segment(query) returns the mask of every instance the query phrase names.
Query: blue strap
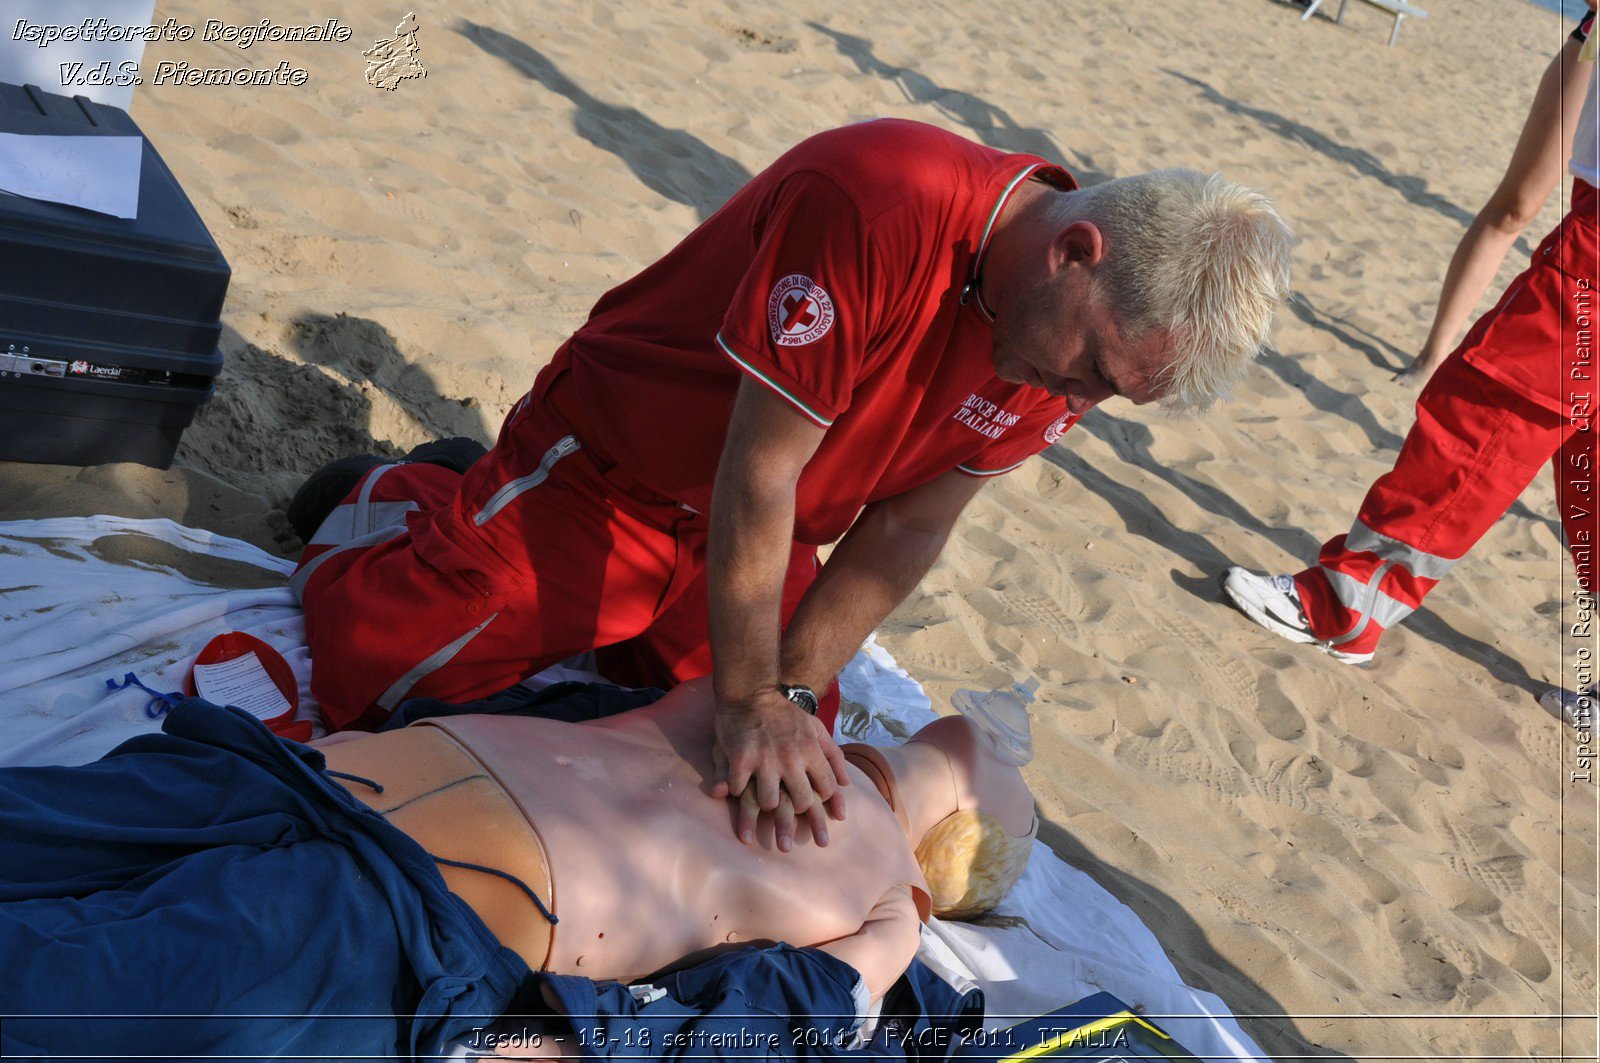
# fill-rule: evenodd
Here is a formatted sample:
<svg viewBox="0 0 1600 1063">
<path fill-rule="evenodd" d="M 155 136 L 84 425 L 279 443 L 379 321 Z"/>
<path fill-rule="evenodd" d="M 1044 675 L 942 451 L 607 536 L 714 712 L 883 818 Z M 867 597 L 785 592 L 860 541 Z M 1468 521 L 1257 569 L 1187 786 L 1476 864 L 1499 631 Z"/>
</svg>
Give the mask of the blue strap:
<svg viewBox="0 0 1600 1063">
<path fill-rule="evenodd" d="M 525 883 L 515 876 L 497 869 L 473 863 L 448 859 L 430 853 L 428 854 L 435 862 L 458 868 L 477 871 L 497 876 L 515 885 L 525 893 L 537 908 L 541 915 L 552 925 L 556 925 L 558 921 L 557 917 L 551 913 L 536 893 Z"/>
<path fill-rule="evenodd" d="M 384 786 L 374 780 L 352 774 L 324 768 L 324 772 L 327 776 L 352 781 L 366 785 L 378 793 L 386 792 Z"/>
<path fill-rule="evenodd" d="M 187 697 L 181 692 L 162 693 L 146 685 L 138 679 L 135 672 L 126 673 L 121 684 L 111 678 L 106 680 L 107 689 L 114 691 L 121 690 L 134 686 L 152 695 L 144 710 L 147 717 L 151 719 L 159 719 L 170 709 L 182 703 Z"/>
</svg>

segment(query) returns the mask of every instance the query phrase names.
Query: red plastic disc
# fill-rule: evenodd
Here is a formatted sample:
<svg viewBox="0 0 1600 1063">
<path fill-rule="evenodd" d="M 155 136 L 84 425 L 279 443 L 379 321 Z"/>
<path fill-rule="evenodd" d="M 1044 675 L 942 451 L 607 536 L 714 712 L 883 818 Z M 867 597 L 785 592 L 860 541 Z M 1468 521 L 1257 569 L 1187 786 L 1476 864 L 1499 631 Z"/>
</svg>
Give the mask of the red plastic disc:
<svg viewBox="0 0 1600 1063">
<path fill-rule="evenodd" d="M 310 738 L 310 723 L 295 720 L 298 704 L 298 682 L 288 662 L 269 644 L 249 634 L 241 632 L 225 632 L 212 639 L 201 651 L 195 660 L 194 665 L 213 665 L 255 653 L 263 668 L 290 706 L 287 712 L 263 722 L 277 734 L 303 741 Z M 192 667 L 185 681 L 185 692 L 191 696 L 198 696 Z M 292 732 L 305 732 L 304 739 Z"/>
</svg>

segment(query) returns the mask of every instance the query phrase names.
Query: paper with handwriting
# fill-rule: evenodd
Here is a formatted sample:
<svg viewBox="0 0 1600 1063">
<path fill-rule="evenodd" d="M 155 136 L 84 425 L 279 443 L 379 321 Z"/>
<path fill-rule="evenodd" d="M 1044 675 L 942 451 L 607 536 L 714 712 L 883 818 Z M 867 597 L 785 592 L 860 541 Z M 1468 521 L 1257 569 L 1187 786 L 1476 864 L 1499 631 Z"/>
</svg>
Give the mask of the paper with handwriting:
<svg viewBox="0 0 1600 1063">
<path fill-rule="evenodd" d="M 17 195 L 78 207 L 126 219 L 137 217 L 143 140 L 137 136 L 83 136 L 0 133 L 0 190 Z"/>
</svg>

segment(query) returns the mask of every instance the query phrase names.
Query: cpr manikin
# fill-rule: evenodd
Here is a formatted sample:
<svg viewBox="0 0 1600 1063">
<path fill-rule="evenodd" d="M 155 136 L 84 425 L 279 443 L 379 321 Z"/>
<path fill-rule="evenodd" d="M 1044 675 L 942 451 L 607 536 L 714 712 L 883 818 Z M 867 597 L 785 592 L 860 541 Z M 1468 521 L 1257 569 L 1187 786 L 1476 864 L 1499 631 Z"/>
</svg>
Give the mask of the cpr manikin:
<svg viewBox="0 0 1600 1063">
<path fill-rule="evenodd" d="M 411 835 L 437 859 L 451 889 L 468 901 L 497 936 L 536 969 L 632 982 L 737 945 L 775 941 L 818 946 L 857 969 L 875 999 L 904 971 L 917 948 L 920 922 L 930 914 L 969 916 L 992 907 L 1021 873 L 1035 826 L 1032 800 L 1018 769 L 1001 761 L 982 734 L 959 716 L 937 720 L 899 747 L 845 746 L 853 786 L 848 818 L 841 822 L 800 819 L 791 852 L 778 851 L 772 815 L 759 819 L 753 845 L 741 844 L 730 827 L 739 813 L 733 802 L 707 796 L 714 775 L 706 735 L 716 709 L 709 680 L 684 683 L 652 706 L 584 724 L 498 716 L 465 716 L 432 720 L 378 735 L 339 735 L 322 745 L 330 769 L 385 786 L 381 795 L 363 781 L 344 781 L 350 792 Z M 540 901 L 509 880 L 449 862 L 501 870 L 519 878 Z M 810 835 L 813 823 L 830 831 L 830 844 L 820 847 Z M 540 902 L 558 918 L 553 927 L 538 909 Z"/>
<path fill-rule="evenodd" d="M 530 1046 L 544 1056 L 572 1051 L 580 1022 L 625 1018 L 630 997 L 611 980 L 671 982 L 686 1013 L 733 1024 L 752 1006 L 796 1035 L 843 1036 L 909 964 L 928 911 L 980 912 L 1009 888 L 1031 846 L 1032 804 L 1022 780 L 963 719 L 939 720 L 899 748 L 848 747 L 849 818 L 753 816 L 748 844 L 734 836 L 750 809 L 710 795 L 711 685 L 703 680 L 681 685 L 655 705 L 584 724 L 501 716 L 447 716 L 381 734 L 340 736 L 313 748 L 280 739 L 249 714 L 191 699 L 170 708 L 159 733 L 134 737 L 90 765 L 0 769 L 0 948 L 10 977 L 0 978 L 0 1054 L 92 1059 L 130 1050 L 167 1056 L 436 1057 L 477 1033 L 496 1034 L 495 1050 Z M 759 1000 L 733 1006 L 723 990 L 747 976 Z"/>
</svg>

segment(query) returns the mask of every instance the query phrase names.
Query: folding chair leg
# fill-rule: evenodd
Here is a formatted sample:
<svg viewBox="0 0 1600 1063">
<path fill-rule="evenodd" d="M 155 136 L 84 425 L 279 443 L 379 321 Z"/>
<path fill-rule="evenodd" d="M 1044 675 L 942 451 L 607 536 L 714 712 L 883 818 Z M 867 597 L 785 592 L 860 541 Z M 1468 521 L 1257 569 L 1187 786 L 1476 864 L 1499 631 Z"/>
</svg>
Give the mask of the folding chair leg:
<svg viewBox="0 0 1600 1063">
<path fill-rule="evenodd" d="M 1396 13 L 1394 24 L 1388 44 L 1391 48 L 1395 44 L 1401 24 L 1405 15 L 1402 13 Z"/>
<path fill-rule="evenodd" d="M 1319 8 L 1323 0 L 1312 0 L 1302 16 L 1301 22 L 1309 20 Z"/>
</svg>

